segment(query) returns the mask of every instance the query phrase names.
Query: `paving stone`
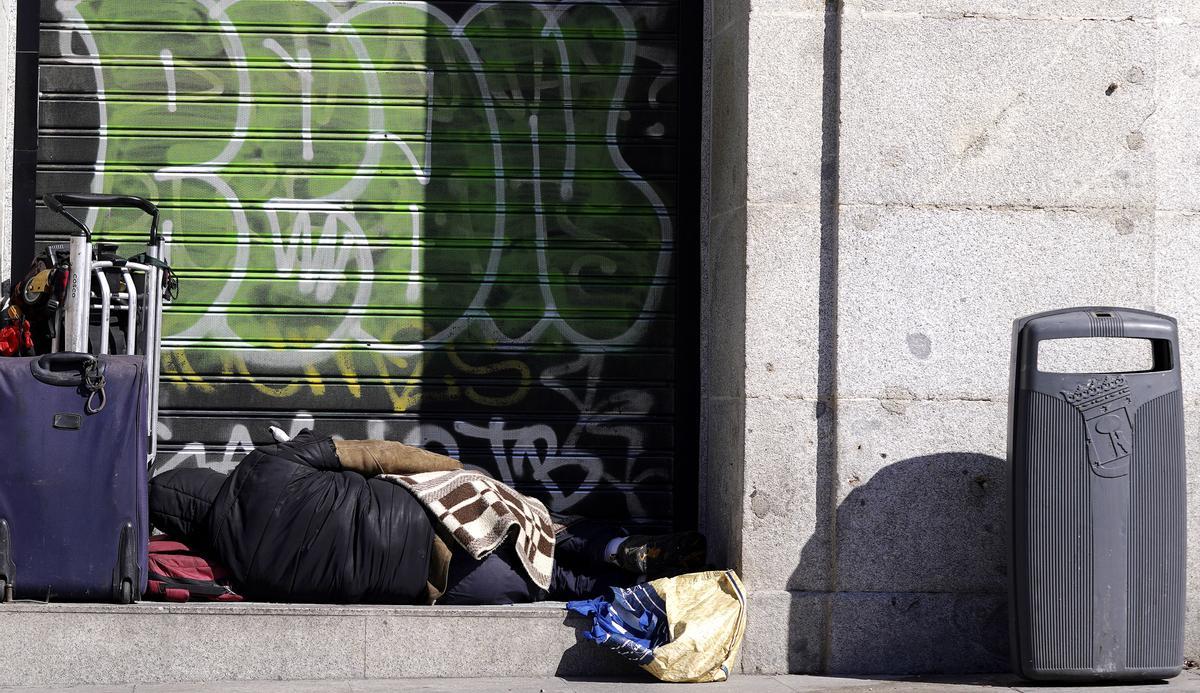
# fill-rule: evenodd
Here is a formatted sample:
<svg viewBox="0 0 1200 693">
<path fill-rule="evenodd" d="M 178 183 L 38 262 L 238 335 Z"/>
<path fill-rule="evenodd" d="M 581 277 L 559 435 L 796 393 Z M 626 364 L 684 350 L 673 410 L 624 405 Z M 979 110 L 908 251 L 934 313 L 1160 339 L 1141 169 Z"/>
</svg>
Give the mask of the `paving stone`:
<svg viewBox="0 0 1200 693">
<path fill-rule="evenodd" d="M 206 693 L 210 691 L 218 690 L 222 693 L 349 693 L 353 690 L 352 680 L 340 681 L 223 681 L 218 684 L 207 682 L 194 682 L 159 684 L 139 684 L 134 689 L 134 693 Z"/>
<path fill-rule="evenodd" d="M 1200 678 L 1193 672 L 1185 671 L 1178 676 L 1163 682 L 1150 682 L 1142 684 L 1123 685 L 1118 688 L 1122 693 L 1157 693 L 1164 690 L 1185 690 L 1189 691 L 1200 690 Z M 1021 693 L 1078 693 L 1083 690 L 1096 691 L 1112 690 L 1112 687 L 1095 686 L 1086 687 L 1066 685 L 1061 686 L 1047 685 L 1032 685 L 1026 683 L 1015 688 Z"/>
<path fill-rule="evenodd" d="M 0 691 L 21 691 L 25 693 L 45 693 L 69 690 L 73 693 L 156 693 L 169 690 L 184 693 L 225 693 L 230 690 L 249 693 L 275 693 L 279 691 L 331 690 L 358 693 L 374 693 L 399 690 L 432 693 L 505 693 L 515 691 L 527 691 L 545 693 L 592 693 L 665 690 L 673 685 L 652 680 L 647 676 L 618 678 L 534 677 L 351 680 L 331 681 L 269 681 L 235 683 L 213 682 L 155 685 L 54 688 L 0 688 Z M 749 675 L 736 673 L 719 687 L 726 693 L 813 693 L 829 691 L 913 692 L 948 693 L 1004 690 L 1038 692 L 1100 693 L 1113 690 L 1113 686 L 1034 686 L 1009 674 L 986 674 L 909 676 Z M 1186 691 L 1200 690 L 1200 677 L 1193 671 L 1184 671 L 1180 676 L 1165 682 L 1119 687 L 1121 692 Z"/>
</svg>

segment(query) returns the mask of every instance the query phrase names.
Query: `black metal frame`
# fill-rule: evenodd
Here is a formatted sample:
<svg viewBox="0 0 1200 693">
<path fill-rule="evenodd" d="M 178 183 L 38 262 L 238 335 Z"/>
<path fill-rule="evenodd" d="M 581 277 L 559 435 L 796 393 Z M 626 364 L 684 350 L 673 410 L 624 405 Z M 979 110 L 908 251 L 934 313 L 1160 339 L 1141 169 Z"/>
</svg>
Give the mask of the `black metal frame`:
<svg viewBox="0 0 1200 693">
<path fill-rule="evenodd" d="M 13 127 L 14 143 L 12 169 L 12 229 L 11 278 L 16 283 L 23 275 L 34 258 L 34 232 L 36 208 L 36 180 L 38 137 L 38 76 L 40 13 L 40 0 L 17 0 L 14 113 Z"/>
<path fill-rule="evenodd" d="M 679 92 L 678 201 L 675 225 L 675 277 L 676 281 L 675 330 L 675 441 L 673 479 L 673 522 L 676 530 L 695 529 L 699 521 L 699 485 L 701 393 L 701 232 L 702 212 L 703 58 L 705 3 L 701 0 L 682 0 L 679 12 Z"/>
</svg>

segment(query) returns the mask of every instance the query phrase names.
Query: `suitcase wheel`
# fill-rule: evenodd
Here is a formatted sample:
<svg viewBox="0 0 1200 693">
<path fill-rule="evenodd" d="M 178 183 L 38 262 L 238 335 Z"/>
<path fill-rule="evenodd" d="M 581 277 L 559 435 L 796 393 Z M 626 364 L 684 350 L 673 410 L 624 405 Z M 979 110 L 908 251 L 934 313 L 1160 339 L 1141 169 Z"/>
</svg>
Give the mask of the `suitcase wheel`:
<svg viewBox="0 0 1200 693">
<path fill-rule="evenodd" d="M 5 579 L 0 579 L 0 603 L 7 603 L 13 601 L 13 587 Z"/>
<path fill-rule="evenodd" d="M 119 599 L 119 604 L 130 604 L 133 602 L 132 583 L 128 580 L 123 580 L 121 584 Z"/>
</svg>

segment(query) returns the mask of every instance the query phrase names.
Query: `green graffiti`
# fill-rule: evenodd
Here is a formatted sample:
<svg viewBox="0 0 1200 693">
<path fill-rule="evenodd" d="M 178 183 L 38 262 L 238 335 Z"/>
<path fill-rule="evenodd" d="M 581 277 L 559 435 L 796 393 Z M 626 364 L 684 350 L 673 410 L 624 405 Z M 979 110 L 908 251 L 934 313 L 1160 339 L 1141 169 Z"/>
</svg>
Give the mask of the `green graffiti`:
<svg viewBox="0 0 1200 693">
<path fill-rule="evenodd" d="M 622 162 L 611 132 L 623 109 L 631 32 L 609 8 L 584 4 L 551 13 L 496 4 L 475 14 L 456 37 L 457 26 L 422 5 L 358 5 L 347 11 L 322 4 L 243 1 L 210 6 L 168 1 L 138 8 L 136 20 L 180 29 L 160 32 L 127 29 L 94 31 L 107 114 L 102 180 L 105 190 L 137 190 L 170 206 L 173 261 L 189 285 L 186 304 L 215 307 L 207 313 L 180 310 L 167 321 L 169 339 L 223 339 L 243 346 L 293 349 L 367 339 L 381 345 L 405 345 L 420 337 L 474 335 L 491 341 L 621 341 L 657 303 L 670 239 L 669 218 L 658 193 Z M 343 320 L 281 319 L 230 312 L 228 306 L 284 306 L 350 310 L 365 307 L 429 307 L 424 327 L 366 316 Z M 78 5 L 80 16 L 91 24 L 133 20 L 128 3 L 111 0 Z M 574 320 L 574 315 L 603 305 L 604 320 Z M 597 64 L 606 68 L 580 74 L 579 66 Z M 473 307 L 482 317 L 462 318 Z"/>
<path fill-rule="evenodd" d="M 427 400 L 508 409 L 530 407 L 538 383 L 583 420 L 605 407 L 596 391 L 577 397 L 555 375 L 580 354 L 670 349 L 674 198 L 671 88 L 675 57 L 669 41 L 642 37 L 646 15 L 599 2 L 481 3 L 452 18 L 431 2 L 392 3 L 171 0 L 149 3 L 94 0 L 59 3 L 75 69 L 89 75 L 102 102 L 91 189 L 141 195 L 159 202 L 170 237 L 170 260 L 185 288 L 164 319 L 164 378 L 176 407 L 203 400 L 207 408 L 267 407 L 266 399 L 319 398 L 336 390 L 341 401 L 371 399 L 373 410 L 406 411 Z M 655 400 L 625 396 L 622 413 L 647 415 Z M 577 372 L 594 391 L 605 372 L 601 359 Z M 125 229 L 121 213 L 111 214 L 108 226 Z"/>
</svg>

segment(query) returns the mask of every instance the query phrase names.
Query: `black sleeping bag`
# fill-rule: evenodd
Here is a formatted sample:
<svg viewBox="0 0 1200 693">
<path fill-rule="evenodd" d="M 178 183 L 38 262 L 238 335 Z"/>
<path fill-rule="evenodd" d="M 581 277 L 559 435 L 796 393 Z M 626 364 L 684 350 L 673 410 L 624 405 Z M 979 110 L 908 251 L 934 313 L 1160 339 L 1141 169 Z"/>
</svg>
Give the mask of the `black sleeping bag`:
<svg viewBox="0 0 1200 693">
<path fill-rule="evenodd" d="M 421 603 L 425 600 L 433 529 L 423 507 L 404 487 L 340 468 L 332 440 L 305 431 L 289 442 L 259 447 L 248 454 L 216 490 L 215 471 L 195 469 L 172 470 L 153 477 L 150 490 L 151 519 L 156 527 L 206 547 L 229 569 L 239 593 L 252 600 L 288 602 L 381 603 Z"/>
</svg>

